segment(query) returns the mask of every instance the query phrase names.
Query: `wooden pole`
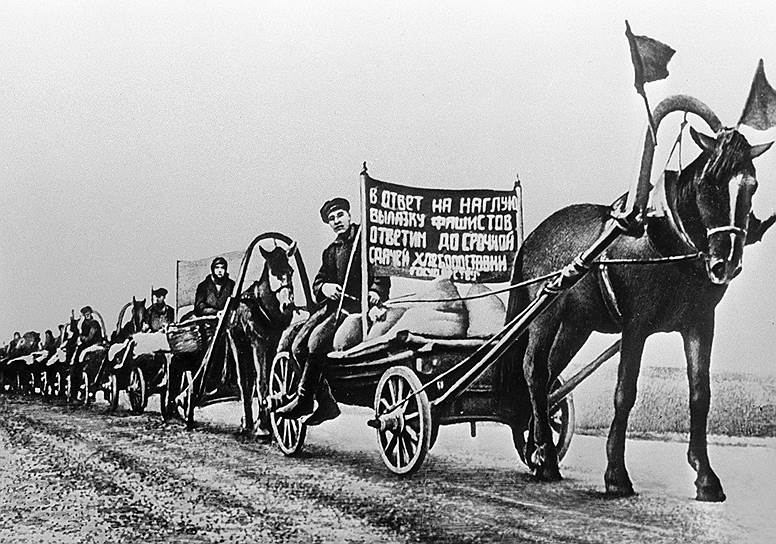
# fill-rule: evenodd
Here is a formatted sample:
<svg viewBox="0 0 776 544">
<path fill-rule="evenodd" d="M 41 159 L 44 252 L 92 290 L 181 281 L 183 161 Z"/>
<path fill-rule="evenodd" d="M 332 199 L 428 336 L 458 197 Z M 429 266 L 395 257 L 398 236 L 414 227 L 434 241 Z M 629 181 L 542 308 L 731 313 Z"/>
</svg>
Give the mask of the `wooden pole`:
<svg viewBox="0 0 776 544">
<path fill-rule="evenodd" d="M 369 275 L 367 255 L 367 242 L 368 238 L 366 224 L 367 216 L 366 183 L 368 176 L 366 162 L 364 162 L 362 171 L 360 175 L 360 202 L 361 224 L 361 306 L 362 343 L 365 339 L 368 331 L 368 282 Z"/>
</svg>

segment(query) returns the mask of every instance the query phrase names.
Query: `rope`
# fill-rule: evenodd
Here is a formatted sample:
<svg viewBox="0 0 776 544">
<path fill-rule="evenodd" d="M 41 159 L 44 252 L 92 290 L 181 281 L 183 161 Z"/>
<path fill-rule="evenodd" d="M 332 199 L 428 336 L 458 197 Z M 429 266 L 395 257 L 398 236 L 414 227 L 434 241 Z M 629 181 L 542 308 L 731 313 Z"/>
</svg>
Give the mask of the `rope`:
<svg viewBox="0 0 776 544">
<path fill-rule="evenodd" d="M 483 298 L 505 292 L 520 288 L 556 277 L 557 275 L 561 274 L 561 269 L 553 272 L 528 280 L 502 288 L 485 292 L 475 295 L 436 299 L 406 299 L 404 298 L 412 296 L 416 293 L 406 295 L 385 301 L 382 306 L 395 306 L 404 304 L 423 303 L 452 302 Z"/>
<path fill-rule="evenodd" d="M 452 302 L 470 300 L 488 297 L 521 288 L 562 275 L 563 270 L 557 270 L 550 273 L 501 288 L 473 295 L 448 298 L 424 299 L 407 299 L 416 293 L 404 295 L 386 301 L 381 305 L 386 307 L 399 306 L 405 304 Z M 687 254 L 643 259 L 633 258 L 611 259 L 598 259 L 591 264 L 596 265 L 607 265 L 611 264 L 626 265 L 653 265 L 688 261 L 695 260 L 701 257 L 700 253 Z"/>
<path fill-rule="evenodd" d="M 695 260 L 701 257 L 701 253 L 688 254 L 662 257 L 646 259 L 629 258 L 617 259 L 601 259 L 597 260 L 592 264 L 621 264 L 644 265 L 659 264 Z"/>
</svg>

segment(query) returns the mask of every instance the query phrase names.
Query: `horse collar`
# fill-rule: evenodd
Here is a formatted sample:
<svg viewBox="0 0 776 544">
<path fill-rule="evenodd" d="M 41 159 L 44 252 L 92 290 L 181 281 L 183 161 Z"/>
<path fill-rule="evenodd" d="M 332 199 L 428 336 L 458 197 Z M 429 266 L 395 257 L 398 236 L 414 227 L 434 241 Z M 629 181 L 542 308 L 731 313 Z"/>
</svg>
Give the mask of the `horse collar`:
<svg viewBox="0 0 776 544">
<path fill-rule="evenodd" d="M 678 172 L 666 171 L 660 178 L 651 192 L 647 210 L 647 216 L 653 225 L 657 222 L 665 224 L 675 240 L 682 246 L 679 250 L 688 253 L 698 254 L 702 253 L 687 232 L 680 217 L 675 209 L 677 205 L 675 195 L 671 195 L 671 203 L 667 192 L 665 180 L 666 175 L 678 177 Z M 650 236 L 659 253 L 663 253 L 660 241 Z"/>
</svg>

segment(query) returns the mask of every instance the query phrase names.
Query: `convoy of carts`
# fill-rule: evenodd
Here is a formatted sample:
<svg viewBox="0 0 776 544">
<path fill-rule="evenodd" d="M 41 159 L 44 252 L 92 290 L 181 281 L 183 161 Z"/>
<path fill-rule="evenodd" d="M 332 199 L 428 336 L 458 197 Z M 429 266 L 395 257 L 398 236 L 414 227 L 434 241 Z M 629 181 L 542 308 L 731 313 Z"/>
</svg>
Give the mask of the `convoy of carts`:
<svg viewBox="0 0 776 544">
<path fill-rule="evenodd" d="M 459 423 L 469 424 L 474 437 L 477 421 L 499 422 L 511 426 L 517 451 L 525 463 L 525 445 L 531 424 L 530 407 L 525 398 L 509 401 L 498 393 L 498 376 L 493 364 L 526 328 L 534 316 L 584 274 L 587 265 L 628 226 L 628 216 L 616 215 L 598 241 L 575 262 L 547 281 L 545 289 L 526 310 L 489 338 L 438 338 L 404 331 L 331 353 L 325 376 L 338 402 L 373 409 L 373 416 L 365 423 L 374 429 L 381 458 L 390 471 L 404 475 L 418 470 L 436 439 L 440 426 Z M 294 397 L 302 370 L 289 349 L 275 353 L 266 369 L 256 369 L 263 382 L 249 392 L 236 387 L 240 358 L 228 325 L 240 297 L 232 297 L 225 310 L 216 317 L 193 317 L 190 313 L 167 330 L 168 347 L 149 353 L 136 353 L 136 343 L 130 338 L 118 349 L 111 349 L 106 341 L 88 362 L 72 360 L 73 350 L 68 349 L 78 322 L 65 327 L 60 349 L 43 363 L 42 369 L 30 382 L 29 388 L 52 398 L 62 397 L 87 405 L 100 393 L 114 411 L 123 392 L 133 413 L 143 413 L 150 395 L 159 394 L 161 414 L 166 419 L 177 414 L 193 427 L 195 408 L 219 402 L 239 400 L 247 394 L 258 409 L 260 421 L 266 421 L 280 450 L 290 457 L 302 450 L 307 432 L 303 420 L 278 418 L 273 409 Z M 554 441 L 561 457 L 566 453 L 574 431 L 574 407 L 570 390 L 619 349 L 616 343 L 565 385 L 558 379 L 550 400 Z M 255 247 L 268 241 L 288 247 L 292 242 L 289 237 L 274 232 L 259 235 L 241 256 L 236 293 L 243 289 Z M 296 266 L 305 303 L 296 307 L 296 323 L 305 318 L 315 305 L 300 252 L 296 251 Z M 132 320 L 133 302 L 121 308 L 112 339 Z M 179 300 L 178 313 L 192 300 Z M 95 313 L 105 331 L 102 315 Z M 170 371 L 176 364 L 181 372 Z"/>
</svg>

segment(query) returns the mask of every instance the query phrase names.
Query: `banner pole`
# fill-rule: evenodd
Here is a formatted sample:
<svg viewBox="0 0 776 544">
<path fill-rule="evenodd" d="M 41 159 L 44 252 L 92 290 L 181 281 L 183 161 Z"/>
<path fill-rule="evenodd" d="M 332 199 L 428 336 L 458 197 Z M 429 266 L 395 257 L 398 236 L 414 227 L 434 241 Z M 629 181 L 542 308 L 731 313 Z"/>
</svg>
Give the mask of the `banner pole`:
<svg viewBox="0 0 776 544">
<path fill-rule="evenodd" d="M 180 260 L 176 260 L 175 281 L 175 311 L 174 320 L 177 321 L 179 316 L 178 317 L 179 305 L 179 274 Z"/>
<path fill-rule="evenodd" d="M 360 202 L 361 224 L 361 316 L 362 342 L 365 341 L 368 330 L 368 290 L 369 274 L 367 256 L 367 212 L 366 189 L 367 167 L 364 161 L 362 171 L 360 175 Z"/>
<path fill-rule="evenodd" d="M 514 191 L 516 195 L 518 204 L 518 213 L 516 229 L 517 242 L 515 250 L 519 252 L 524 240 L 524 230 L 523 207 L 523 194 L 521 182 L 518 173 L 514 185 Z"/>
</svg>

